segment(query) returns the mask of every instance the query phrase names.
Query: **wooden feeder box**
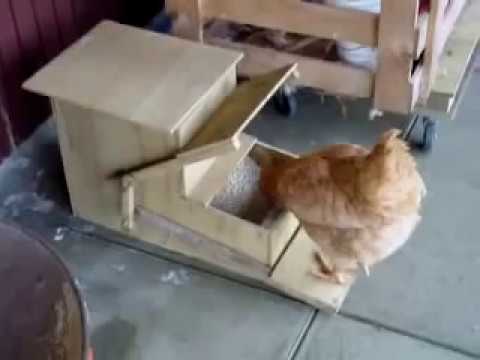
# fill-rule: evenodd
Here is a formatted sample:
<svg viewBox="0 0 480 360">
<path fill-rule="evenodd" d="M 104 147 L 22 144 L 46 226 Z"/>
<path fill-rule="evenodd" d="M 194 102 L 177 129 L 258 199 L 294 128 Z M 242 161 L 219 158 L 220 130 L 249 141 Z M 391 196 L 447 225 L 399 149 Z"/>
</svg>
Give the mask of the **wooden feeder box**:
<svg viewBox="0 0 480 360">
<path fill-rule="evenodd" d="M 290 212 L 274 213 L 268 209 L 261 209 L 256 221 L 225 211 L 213 203 L 232 182 L 239 167 L 246 164 L 254 170 L 276 157 L 288 157 L 293 155 L 260 142 L 242 132 L 274 93 L 293 75 L 296 65 L 289 65 L 255 77 L 245 83 L 237 84 L 236 67 L 243 55 L 239 52 L 204 45 L 104 21 L 25 83 L 25 88 L 50 97 L 54 111 L 65 171 L 74 212 L 79 216 L 143 241 L 155 244 L 259 281 L 318 307 L 336 310 L 340 307 L 351 285 L 330 284 L 313 277 L 310 272 L 314 244 L 299 227 L 299 222 Z M 185 237 L 178 233 L 163 236 L 165 221 L 185 231 Z"/>
</svg>

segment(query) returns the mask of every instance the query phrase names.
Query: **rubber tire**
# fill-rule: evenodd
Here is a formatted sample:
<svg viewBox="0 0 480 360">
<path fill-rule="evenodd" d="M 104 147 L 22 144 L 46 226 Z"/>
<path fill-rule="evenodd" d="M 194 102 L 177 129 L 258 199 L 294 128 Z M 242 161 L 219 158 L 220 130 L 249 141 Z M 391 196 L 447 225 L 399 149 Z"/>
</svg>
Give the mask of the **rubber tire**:
<svg viewBox="0 0 480 360">
<path fill-rule="evenodd" d="M 434 142 L 437 136 L 437 130 L 436 121 L 433 120 L 429 118 L 424 118 L 423 121 L 423 127 L 422 140 L 419 145 L 419 148 L 423 151 L 427 152 L 432 150 Z"/>
<path fill-rule="evenodd" d="M 285 87 L 281 87 L 274 96 L 274 104 L 277 111 L 282 115 L 287 117 L 291 117 L 295 115 L 297 111 L 298 104 L 295 95 L 292 91 Z"/>
</svg>

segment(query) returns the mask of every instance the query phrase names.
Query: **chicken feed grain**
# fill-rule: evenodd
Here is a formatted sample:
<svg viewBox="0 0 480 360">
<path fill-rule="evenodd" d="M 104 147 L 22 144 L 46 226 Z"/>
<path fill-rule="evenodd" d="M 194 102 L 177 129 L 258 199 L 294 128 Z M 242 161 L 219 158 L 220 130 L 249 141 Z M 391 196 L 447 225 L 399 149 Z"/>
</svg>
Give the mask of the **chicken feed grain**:
<svg viewBox="0 0 480 360">
<path fill-rule="evenodd" d="M 214 197 L 211 206 L 225 212 L 239 217 L 243 219 L 260 225 L 267 217 L 270 210 L 270 207 L 266 198 L 261 191 L 259 185 L 261 170 L 260 166 L 251 157 L 246 157 L 233 171 L 228 178 L 227 183 L 223 190 Z"/>
</svg>

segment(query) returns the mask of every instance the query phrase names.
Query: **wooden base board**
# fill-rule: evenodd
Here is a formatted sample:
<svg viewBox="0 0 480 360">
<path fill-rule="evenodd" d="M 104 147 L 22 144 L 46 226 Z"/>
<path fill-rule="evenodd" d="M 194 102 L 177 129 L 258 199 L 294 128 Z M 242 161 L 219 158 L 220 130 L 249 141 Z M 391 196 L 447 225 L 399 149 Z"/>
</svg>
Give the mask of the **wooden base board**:
<svg viewBox="0 0 480 360">
<path fill-rule="evenodd" d="M 264 265 L 253 259 L 225 245 L 202 236 L 194 231 L 172 222 L 165 218 L 147 209 L 137 208 L 137 214 L 136 227 L 134 231 L 125 234 L 136 239 L 182 255 L 188 258 L 194 259 L 212 265 L 217 268 L 224 269 L 229 272 L 241 275 L 246 277 L 263 281 L 268 277 L 269 270 L 268 266 Z"/>
<path fill-rule="evenodd" d="M 200 261 L 216 269 L 221 269 L 257 283 L 263 284 L 267 287 L 327 312 L 338 312 L 342 305 L 351 287 L 352 283 L 341 285 L 328 282 L 313 276 L 311 272 L 314 244 L 304 231 L 300 230 L 292 240 L 271 274 L 266 267 L 260 266 L 254 261 L 216 242 L 203 237 L 192 231 L 170 222 L 166 219 L 150 212 L 141 209 L 142 216 L 136 231 L 128 234 L 140 240 L 180 254 L 189 258 Z M 165 241 L 159 241 L 159 237 L 166 237 Z M 154 236 L 154 228 L 159 236 Z"/>
</svg>

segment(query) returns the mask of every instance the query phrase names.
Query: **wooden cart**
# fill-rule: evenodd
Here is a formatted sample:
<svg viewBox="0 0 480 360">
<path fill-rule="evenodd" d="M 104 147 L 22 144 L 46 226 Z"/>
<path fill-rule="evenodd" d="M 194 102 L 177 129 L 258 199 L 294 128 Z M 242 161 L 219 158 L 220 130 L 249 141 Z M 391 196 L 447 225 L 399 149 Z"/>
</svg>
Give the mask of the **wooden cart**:
<svg viewBox="0 0 480 360">
<path fill-rule="evenodd" d="M 181 35 L 190 39 L 240 50 L 246 54 L 239 66 L 239 73 L 250 76 L 292 63 L 297 63 L 300 75 L 300 85 L 321 89 L 328 93 L 361 98 L 372 98 L 374 110 L 406 114 L 410 114 L 420 110 L 438 111 L 450 114 L 477 41 L 479 32 L 475 24 L 480 18 L 480 2 L 473 0 L 431 0 L 429 12 L 420 12 L 419 0 L 382 0 L 381 14 L 305 2 L 298 0 L 167 0 L 167 12 L 188 16 L 190 27 Z M 322 38 L 354 42 L 364 46 L 378 48 L 378 68 L 375 73 L 340 62 L 334 62 L 292 54 L 209 36 L 203 32 L 205 21 L 215 18 Z M 455 29 L 455 25 L 462 12 L 467 7 L 460 31 Z"/>
</svg>

